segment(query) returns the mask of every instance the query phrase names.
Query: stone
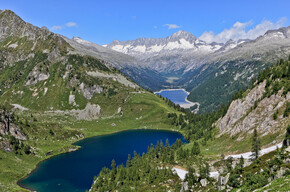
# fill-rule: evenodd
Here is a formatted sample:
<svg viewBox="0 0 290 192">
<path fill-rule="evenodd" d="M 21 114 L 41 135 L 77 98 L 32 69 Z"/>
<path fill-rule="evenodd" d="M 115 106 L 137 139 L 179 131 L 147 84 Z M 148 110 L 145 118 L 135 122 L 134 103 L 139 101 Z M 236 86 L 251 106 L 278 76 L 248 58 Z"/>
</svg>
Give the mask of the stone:
<svg viewBox="0 0 290 192">
<path fill-rule="evenodd" d="M 207 179 L 201 179 L 200 182 L 203 187 L 207 186 Z"/>
<path fill-rule="evenodd" d="M 27 140 L 27 136 L 23 134 L 18 126 L 13 123 L 10 123 L 10 131 L 11 135 L 20 140 Z"/>
<path fill-rule="evenodd" d="M 286 103 L 290 101 L 290 95 L 289 91 L 286 96 L 282 96 L 283 89 L 279 90 L 277 94 L 272 96 L 263 98 L 266 83 L 264 81 L 252 89 L 244 98 L 235 100 L 231 103 L 227 112 L 225 116 L 219 119 L 214 125 L 219 128 L 220 133 L 218 137 L 224 134 L 229 134 L 230 136 L 234 136 L 240 133 L 246 133 L 241 136 L 237 138 L 238 141 L 243 140 L 245 134 L 251 134 L 255 127 L 259 133 L 263 136 L 277 132 L 281 130 L 281 125 L 287 124 L 287 118 L 279 118 L 275 120 L 273 118 L 273 114 L 279 109 L 286 105 Z M 258 103 L 257 107 L 254 109 L 255 102 Z"/>
<path fill-rule="evenodd" d="M 218 186 L 225 186 L 227 184 L 230 174 L 229 172 L 226 176 L 219 176 L 218 181 Z"/>
<path fill-rule="evenodd" d="M 188 189 L 188 182 L 182 182 L 182 187 L 180 191 L 181 192 L 188 191 L 189 187 Z"/>
<path fill-rule="evenodd" d="M 277 171 L 276 177 L 275 175 L 275 178 L 279 178 L 283 177 L 284 173 L 285 175 L 286 169 L 282 167 Z"/>
</svg>

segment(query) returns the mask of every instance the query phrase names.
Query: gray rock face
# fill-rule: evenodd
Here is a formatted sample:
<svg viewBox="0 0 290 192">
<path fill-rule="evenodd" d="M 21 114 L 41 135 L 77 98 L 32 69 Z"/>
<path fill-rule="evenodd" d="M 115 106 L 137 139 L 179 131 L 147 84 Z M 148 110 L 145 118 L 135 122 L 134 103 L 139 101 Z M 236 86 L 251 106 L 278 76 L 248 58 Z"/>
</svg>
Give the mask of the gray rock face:
<svg viewBox="0 0 290 192">
<path fill-rule="evenodd" d="M 17 125 L 13 123 L 8 123 L 5 119 L 3 124 L 3 122 L 0 122 L 0 134 L 3 135 L 8 135 L 9 133 L 16 138 L 20 140 L 27 140 L 27 136 L 22 133 L 20 129 Z"/>
<path fill-rule="evenodd" d="M 101 112 L 101 107 L 99 105 L 88 103 L 85 108 L 86 109 L 80 110 L 71 110 L 71 112 L 75 114 L 78 119 L 83 120 L 89 120 L 93 119 L 98 118 Z"/>
<path fill-rule="evenodd" d="M 84 97 L 89 100 L 97 93 L 99 93 L 103 92 L 103 88 L 98 85 L 94 85 L 90 87 L 86 85 L 83 83 L 81 83 L 79 89 L 80 87 L 80 91 L 82 92 Z"/>
<path fill-rule="evenodd" d="M 8 152 L 13 152 L 12 146 L 9 144 L 9 141 L 0 141 L 0 149 L 1 149 Z"/>
<path fill-rule="evenodd" d="M 230 174 L 229 172 L 226 176 L 219 176 L 218 181 L 218 188 L 219 190 L 223 190 L 224 189 L 226 184 L 227 184 Z"/>
<path fill-rule="evenodd" d="M 180 191 L 181 192 L 188 191 L 189 187 L 188 189 L 188 182 L 184 182 L 182 183 L 182 187 Z"/>
<path fill-rule="evenodd" d="M 9 127 L 5 125 L 5 123 L 0 122 L 0 134 L 4 135 L 8 135 L 8 131 L 9 131 L 7 127 Z"/>
<path fill-rule="evenodd" d="M 48 72 L 46 73 L 39 71 L 41 70 L 34 69 L 29 73 L 28 78 L 29 78 L 26 83 L 26 85 L 33 85 L 40 81 L 47 80 L 49 77 L 50 76 Z"/>
<path fill-rule="evenodd" d="M 240 130 L 232 130 L 232 128 L 243 116 L 247 114 L 247 113 L 257 100 L 260 99 L 265 91 L 265 82 L 264 82 L 252 90 L 250 92 L 244 99 L 238 99 L 233 101 L 229 107 L 229 108 L 225 116 L 222 118 L 216 123 L 217 127 L 219 127 L 221 135 L 230 132 L 232 136 L 233 135 L 238 134 L 236 133 Z"/>
<path fill-rule="evenodd" d="M 265 81 L 250 91 L 245 98 L 235 100 L 231 104 L 225 116 L 217 121 L 216 125 L 220 131 L 220 135 L 226 134 L 235 135 L 239 133 L 250 133 L 255 127 L 259 133 L 262 133 L 262 137 L 270 133 L 272 134 L 281 130 L 281 128 L 286 127 L 287 121 L 288 118 L 279 117 L 275 120 L 273 119 L 273 115 L 277 110 L 286 105 L 286 103 L 290 101 L 290 92 L 286 96 L 282 96 L 282 90 L 279 91 L 277 95 L 273 95 L 268 98 L 263 98 L 259 103 L 258 100 L 261 99 L 265 90 Z M 256 108 L 254 109 L 255 102 L 258 102 L 258 104 Z M 244 138 L 240 137 L 237 139 L 240 140 Z"/>
<path fill-rule="evenodd" d="M 18 126 L 12 123 L 10 125 L 10 131 L 11 135 L 20 140 L 27 140 L 27 136 L 22 133 L 21 131 L 18 127 Z"/>
</svg>

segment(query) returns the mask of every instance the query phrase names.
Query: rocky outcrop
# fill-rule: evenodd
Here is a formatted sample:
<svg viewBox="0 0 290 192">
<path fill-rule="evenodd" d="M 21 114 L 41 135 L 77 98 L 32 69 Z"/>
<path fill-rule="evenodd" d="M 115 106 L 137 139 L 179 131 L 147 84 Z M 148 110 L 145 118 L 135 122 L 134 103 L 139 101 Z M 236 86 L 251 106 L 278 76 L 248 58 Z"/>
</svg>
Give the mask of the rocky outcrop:
<svg viewBox="0 0 290 192">
<path fill-rule="evenodd" d="M 10 122 L 9 116 L 7 115 L 3 116 L 2 115 L 3 121 L 4 122 L 0 122 L 0 134 L 5 136 L 10 134 L 17 139 L 22 140 L 27 140 L 27 136 L 21 132 L 21 129 L 15 124 Z"/>
<path fill-rule="evenodd" d="M 99 93 L 103 92 L 103 88 L 98 85 L 89 86 L 84 84 L 85 83 L 81 83 L 79 87 L 80 91 L 82 92 L 84 97 L 89 100 L 96 94 Z"/>
<path fill-rule="evenodd" d="M 11 123 L 9 129 L 9 130 L 11 134 L 11 135 L 20 140 L 27 140 L 27 136 L 22 133 L 19 127 L 15 124 Z"/>
<path fill-rule="evenodd" d="M 13 150 L 12 145 L 10 145 L 9 141 L 5 140 L 1 141 L 0 142 L 0 149 L 8 152 L 12 152 Z"/>
<path fill-rule="evenodd" d="M 252 90 L 250 92 L 245 98 L 241 99 L 234 100 L 230 105 L 228 110 L 225 116 L 219 120 L 216 124 L 219 128 L 220 130 L 220 134 L 224 134 L 230 132 L 231 136 L 237 133 L 236 131 L 232 129 L 239 120 L 244 116 L 245 116 L 250 109 L 258 99 L 260 99 L 265 91 L 265 82 L 264 82 Z"/>
<path fill-rule="evenodd" d="M 72 112 L 76 113 L 78 119 L 87 120 L 94 119 L 98 117 L 99 117 L 99 116 L 101 112 L 101 107 L 99 105 L 88 103 L 85 108 L 86 109 L 80 110 L 72 110 Z"/>
<path fill-rule="evenodd" d="M 75 109 L 63 111 L 61 110 L 51 111 L 47 111 L 47 113 L 51 113 L 52 112 L 54 113 L 65 114 L 73 116 L 80 120 L 90 120 L 99 118 L 99 117 L 101 113 L 101 107 L 99 105 L 95 104 L 87 103 L 86 107 L 83 109 Z"/>
<path fill-rule="evenodd" d="M 218 189 L 220 190 L 224 190 L 227 183 L 229 179 L 230 173 L 229 173 L 225 176 L 219 176 L 218 179 Z"/>
<path fill-rule="evenodd" d="M 47 80 L 49 77 L 50 76 L 48 72 L 46 73 L 44 73 L 38 70 L 34 70 L 32 71 L 31 71 L 28 77 L 28 79 L 26 83 L 26 85 L 33 85 L 40 81 Z"/>
<path fill-rule="evenodd" d="M 134 88 L 138 88 L 138 86 L 134 83 L 130 81 L 122 75 L 120 74 L 108 74 L 102 73 L 98 71 L 89 71 L 91 72 L 87 72 L 87 74 L 93 77 L 104 78 L 111 79 L 120 83 L 128 87 Z"/>
<path fill-rule="evenodd" d="M 200 182 L 201 186 L 206 187 L 208 182 L 207 183 L 207 179 L 201 179 Z"/>
<path fill-rule="evenodd" d="M 281 114 L 275 121 L 273 118 L 273 114 L 278 110 L 286 105 L 286 103 L 290 101 L 290 95 L 289 91 L 286 96 L 282 96 L 283 89 L 281 90 L 275 95 L 268 97 L 263 97 L 265 90 L 265 81 L 251 90 L 244 98 L 235 100 L 231 103 L 227 112 L 225 116 L 218 120 L 215 125 L 220 129 L 220 135 L 227 134 L 231 136 L 236 135 L 240 133 L 251 133 L 254 128 L 260 133 L 264 136 L 270 133 L 272 134 L 277 132 L 286 126 L 289 121 L 289 117 L 285 118 Z M 241 135 L 237 140 L 242 140 L 243 138 Z"/>
<path fill-rule="evenodd" d="M 9 132 L 8 128 L 9 127 L 5 125 L 7 124 L 0 122 L 0 134 L 3 135 L 8 135 L 8 130 Z"/>
</svg>

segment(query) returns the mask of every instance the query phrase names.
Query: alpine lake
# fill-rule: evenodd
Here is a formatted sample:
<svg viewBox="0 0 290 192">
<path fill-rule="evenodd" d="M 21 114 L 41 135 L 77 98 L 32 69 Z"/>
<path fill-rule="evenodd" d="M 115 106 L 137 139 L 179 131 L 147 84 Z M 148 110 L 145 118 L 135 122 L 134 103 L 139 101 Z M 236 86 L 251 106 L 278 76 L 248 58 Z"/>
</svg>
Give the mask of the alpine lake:
<svg viewBox="0 0 290 192">
<path fill-rule="evenodd" d="M 171 131 L 142 129 L 123 131 L 112 134 L 88 138 L 73 144 L 82 147 L 76 151 L 55 156 L 40 163 L 35 170 L 24 179 L 18 182 L 23 187 L 34 191 L 45 192 L 67 192 L 65 191 L 73 192 L 84 192 L 90 189 L 95 175 L 96 177 L 103 167 L 110 167 L 112 160 L 114 159 L 117 165 L 124 164 L 125 166 L 129 154 L 133 156 L 135 150 L 139 155 L 147 151 L 149 145 L 162 141 L 164 144 L 167 138 L 171 146 L 177 139 L 181 139 L 182 142 L 187 142 L 180 133 Z"/>
</svg>

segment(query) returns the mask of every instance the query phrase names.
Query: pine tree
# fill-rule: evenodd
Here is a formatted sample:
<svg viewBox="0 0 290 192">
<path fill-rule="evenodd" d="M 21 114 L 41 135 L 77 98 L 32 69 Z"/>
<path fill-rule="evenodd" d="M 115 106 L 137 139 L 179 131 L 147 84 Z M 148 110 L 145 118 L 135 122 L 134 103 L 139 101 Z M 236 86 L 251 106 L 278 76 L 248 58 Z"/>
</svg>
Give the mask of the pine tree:
<svg viewBox="0 0 290 192">
<path fill-rule="evenodd" d="M 260 142 L 258 136 L 257 131 L 255 128 L 252 140 L 252 155 L 251 155 L 253 159 L 253 160 L 257 160 L 259 156 L 260 144 Z"/>
<path fill-rule="evenodd" d="M 286 147 L 290 146 L 290 125 L 288 125 L 285 137 L 283 141 L 283 147 Z"/>
<path fill-rule="evenodd" d="M 166 139 L 166 146 L 165 144 L 166 148 L 169 148 L 170 145 L 168 139 Z"/>
<path fill-rule="evenodd" d="M 237 168 L 240 174 L 241 173 L 243 172 L 244 164 L 244 159 L 242 155 L 241 155 L 239 163 L 237 164 Z"/>
<path fill-rule="evenodd" d="M 113 158 L 111 165 L 112 171 L 115 172 L 116 172 L 116 163 L 114 159 Z"/>
<path fill-rule="evenodd" d="M 200 149 L 199 144 L 195 141 L 192 148 L 191 153 L 192 155 L 196 155 L 195 156 L 200 154 Z"/>
</svg>

